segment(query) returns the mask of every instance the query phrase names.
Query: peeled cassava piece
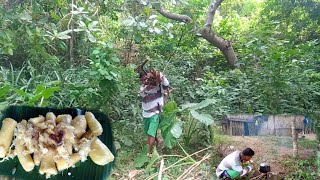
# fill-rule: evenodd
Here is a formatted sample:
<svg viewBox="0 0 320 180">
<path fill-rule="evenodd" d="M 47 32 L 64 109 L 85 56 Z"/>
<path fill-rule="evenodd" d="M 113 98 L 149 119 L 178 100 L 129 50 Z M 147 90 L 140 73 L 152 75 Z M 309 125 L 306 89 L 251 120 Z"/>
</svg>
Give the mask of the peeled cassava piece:
<svg viewBox="0 0 320 180">
<path fill-rule="evenodd" d="M 53 112 L 49 112 L 47 113 L 46 114 L 46 120 L 52 120 L 56 121 L 56 116 Z"/>
<path fill-rule="evenodd" d="M 47 153 L 44 156 L 41 161 L 39 173 L 40 171 L 40 174 L 46 174 L 46 178 L 50 178 L 51 175 L 57 175 L 58 172 L 57 171 L 56 165 L 54 161 L 54 157 L 56 154 L 56 150 L 52 148 L 49 148 Z"/>
<path fill-rule="evenodd" d="M 86 120 L 90 130 L 91 130 L 94 135 L 98 136 L 102 134 L 103 130 L 102 126 L 101 125 L 98 121 L 93 114 L 94 113 L 88 112 L 86 112 L 85 115 Z"/>
<path fill-rule="evenodd" d="M 33 153 L 33 157 L 34 163 L 36 166 L 39 166 L 42 158 L 43 156 L 43 154 L 39 151 L 41 150 L 37 150 Z"/>
<path fill-rule="evenodd" d="M 30 154 L 26 153 L 25 152 L 26 149 L 21 140 L 17 140 L 15 146 L 15 150 L 18 157 L 19 161 L 23 168 L 26 172 L 32 171 L 34 168 L 35 164 Z"/>
<path fill-rule="evenodd" d="M 87 126 L 87 122 L 85 116 L 83 115 L 79 115 L 75 117 L 71 122 L 71 126 L 73 126 L 75 128 L 74 133 L 77 138 L 80 138 L 86 131 Z"/>
<path fill-rule="evenodd" d="M 6 155 L 8 151 L 11 144 L 14 132 L 15 126 L 16 128 L 17 123 L 14 119 L 8 118 L 7 118 L 2 121 L 2 126 L 0 132 L 0 158 L 4 158 Z"/>
<path fill-rule="evenodd" d="M 58 123 L 63 122 L 66 124 L 70 124 L 71 120 L 72 120 L 72 116 L 68 114 L 64 114 L 62 115 L 58 115 L 56 119 L 57 124 Z"/>
<path fill-rule="evenodd" d="M 94 139 L 90 147 L 91 151 L 90 149 L 89 155 L 93 162 L 99 165 L 103 166 L 113 161 L 114 160 L 114 156 L 113 155 L 106 145 L 97 138 Z"/>
<path fill-rule="evenodd" d="M 56 179 L 67 179 L 71 178 L 78 179 L 105 179 L 106 175 L 108 176 L 110 172 L 110 167 L 114 166 L 111 162 L 115 159 L 113 155 L 105 144 L 111 142 L 111 138 L 104 141 L 99 141 L 98 136 L 102 135 L 103 130 L 105 130 L 103 137 L 109 136 L 111 132 L 110 126 L 104 123 L 108 120 L 102 113 L 95 114 L 77 109 L 58 109 L 48 108 L 14 107 L 10 107 L 9 110 L 4 111 L 1 118 L 2 124 L 0 131 L 0 154 L 3 159 L 0 159 L 0 174 L 8 171 L 7 167 L 16 167 L 16 161 L 11 159 L 16 156 L 19 164 L 23 167 L 13 173 L 13 177 L 25 179 L 37 179 L 43 175 L 47 178 L 57 175 Z M 71 176 L 63 171 L 70 168 L 74 168 Z M 75 163 L 82 161 L 80 167 L 75 167 Z M 82 162 L 86 161 L 91 157 L 92 161 L 87 162 L 82 165 Z M 15 118 L 19 123 L 14 120 Z"/>
<path fill-rule="evenodd" d="M 61 171 L 70 167 L 74 165 L 79 161 L 80 161 L 81 158 L 79 154 L 77 153 L 75 153 L 71 155 L 69 160 L 67 160 L 62 158 L 56 161 L 56 163 L 58 171 Z"/>
<path fill-rule="evenodd" d="M 42 116 L 38 116 L 40 117 L 30 118 L 28 121 L 34 124 L 38 124 L 39 123 L 44 122 L 45 118 Z"/>
</svg>

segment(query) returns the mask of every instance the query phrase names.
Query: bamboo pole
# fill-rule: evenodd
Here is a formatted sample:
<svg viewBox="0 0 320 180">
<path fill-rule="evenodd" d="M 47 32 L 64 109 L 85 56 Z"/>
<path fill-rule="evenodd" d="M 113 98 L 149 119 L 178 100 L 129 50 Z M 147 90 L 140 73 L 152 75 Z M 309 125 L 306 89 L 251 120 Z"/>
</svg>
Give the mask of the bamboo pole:
<svg viewBox="0 0 320 180">
<path fill-rule="evenodd" d="M 162 176 L 164 164 L 164 159 L 162 159 L 160 163 L 160 167 L 158 176 L 158 180 L 162 180 Z"/>
<path fill-rule="evenodd" d="M 293 156 L 295 159 L 298 155 L 298 147 L 297 138 L 296 125 L 296 121 L 295 123 L 296 119 L 296 116 L 294 116 L 294 120 L 293 118 L 291 126 L 292 134 L 293 150 Z"/>
<path fill-rule="evenodd" d="M 209 149 L 213 147 L 211 146 L 210 146 L 206 148 L 193 153 L 194 154 L 191 154 L 181 159 L 176 162 L 165 168 L 164 168 L 162 172 L 163 172 L 171 168 L 180 162 L 186 159 L 187 159 L 192 156 L 199 153 Z M 146 180 L 151 180 L 159 174 L 157 173 L 152 174 L 154 175 L 149 176 Z"/>
<path fill-rule="evenodd" d="M 208 154 L 206 154 L 202 159 L 191 166 L 182 173 L 177 179 L 177 180 L 181 180 L 185 179 L 187 175 L 191 173 L 191 171 L 192 171 L 204 161 L 208 159 L 209 157 L 210 159 L 210 155 Z"/>
</svg>

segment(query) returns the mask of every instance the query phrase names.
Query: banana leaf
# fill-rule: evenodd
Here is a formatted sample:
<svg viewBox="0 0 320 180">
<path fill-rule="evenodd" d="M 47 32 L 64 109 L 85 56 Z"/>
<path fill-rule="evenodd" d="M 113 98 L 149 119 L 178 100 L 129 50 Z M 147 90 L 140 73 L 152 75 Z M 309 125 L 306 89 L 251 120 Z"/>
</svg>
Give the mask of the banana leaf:
<svg viewBox="0 0 320 180">
<path fill-rule="evenodd" d="M 53 112 L 56 116 L 60 114 L 70 114 L 74 118 L 78 115 L 84 115 L 87 110 L 93 113 L 98 121 L 100 122 L 103 128 L 103 134 L 98 137 L 110 150 L 116 158 L 115 149 L 113 143 L 113 138 L 111 124 L 107 116 L 100 112 L 92 110 L 88 110 L 75 108 L 67 108 L 63 109 L 44 107 L 15 106 L 9 106 L 8 108 L 2 111 L 2 115 L 0 118 L 0 124 L 2 124 L 2 120 L 6 118 L 12 118 L 19 122 L 24 119 L 27 120 L 30 118 L 37 117 L 40 115 L 45 116 L 47 112 Z M 75 168 L 70 168 L 60 172 L 56 175 L 51 177 L 50 179 L 55 180 L 66 180 L 70 179 L 77 180 L 105 180 L 110 175 L 115 162 L 115 160 L 107 165 L 103 166 L 96 165 L 89 156 L 85 162 L 78 162 Z M 22 167 L 17 157 L 4 161 L 0 163 L 0 175 L 17 179 L 39 180 L 46 179 L 45 175 L 40 175 L 39 170 L 40 166 L 36 166 L 31 172 L 26 172 Z"/>
</svg>

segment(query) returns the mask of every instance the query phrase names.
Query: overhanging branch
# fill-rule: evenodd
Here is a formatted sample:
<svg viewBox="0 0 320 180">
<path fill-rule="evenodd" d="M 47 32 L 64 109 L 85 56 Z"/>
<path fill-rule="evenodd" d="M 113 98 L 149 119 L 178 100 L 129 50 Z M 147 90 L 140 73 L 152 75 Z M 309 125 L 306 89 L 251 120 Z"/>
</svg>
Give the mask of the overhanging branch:
<svg viewBox="0 0 320 180">
<path fill-rule="evenodd" d="M 205 27 L 209 27 L 211 28 L 213 21 L 215 13 L 218 8 L 221 4 L 223 0 L 212 0 L 207 12 Z"/>
<path fill-rule="evenodd" d="M 232 67 L 236 67 L 237 58 L 233 48 L 230 41 L 228 41 L 215 34 L 212 30 L 212 26 L 215 13 L 218 8 L 221 4 L 223 0 L 212 0 L 207 12 L 206 21 L 204 22 L 206 22 L 204 26 L 200 31 L 201 36 L 214 46 L 220 49 L 223 54 L 228 62 Z"/>
<path fill-rule="evenodd" d="M 162 7 L 160 7 L 157 11 L 163 16 L 169 19 L 176 20 L 176 21 L 188 23 L 192 21 L 192 20 L 189 16 L 185 15 L 178 14 L 172 13 L 166 10 Z"/>
<path fill-rule="evenodd" d="M 236 67 L 237 57 L 232 46 L 231 42 L 222 38 L 215 34 L 212 30 L 212 26 L 214 18 L 214 16 L 218 8 L 224 0 L 212 0 L 208 8 L 205 24 L 201 30 L 199 32 L 204 39 L 205 39 L 211 44 L 216 47 L 222 52 L 225 57 L 227 61 L 232 67 Z M 170 12 L 166 10 L 162 7 L 156 10 L 163 16 L 169 19 L 176 20 L 176 21 L 188 23 L 192 21 L 192 20 L 189 16 L 185 15 L 177 14 Z"/>
</svg>

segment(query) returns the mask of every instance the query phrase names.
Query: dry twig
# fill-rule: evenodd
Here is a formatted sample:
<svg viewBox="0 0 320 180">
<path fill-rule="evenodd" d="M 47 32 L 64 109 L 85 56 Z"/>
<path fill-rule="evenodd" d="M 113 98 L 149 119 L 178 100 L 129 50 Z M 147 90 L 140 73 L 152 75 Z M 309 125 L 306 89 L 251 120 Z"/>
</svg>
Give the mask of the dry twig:
<svg viewBox="0 0 320 180">
<path fill-rule="evenodd" d="M 162 179 L 162 175 L 164 164 L 164 159 L 162 159 L 160 163 L 160 167 L 158 176 L 158 180 L 161 180 Z"/>
<path fill-rule="evenodd" d="M 213 147 L 211 146 L 210 146 L 206 148 L 198 151 L 181 159 L 171 165 L 166 168 L 164 168 L 162 172 L 163 172 L 169 169 L 177 164 L 182 161 L 189 158 L 189 157 L 204 151 L 209 149 Z M 151 180 L 159 174 L 157 173 L 156 173 L 152 175 L 147 178 L 146 180 Z"/>
<path fill-rule="evenodd" d="M 265 177 L 266 175 L 267 174 L 263 173 L 250 179 L 251 180 L 259 180 L 261 178 Z"/>
<path fill-rule="evenodd" d="M 177 179 L 177 180 L 181 180 L 185 178 L 186 178 L 186 176 L 198 166 L 204 161 L 208 159 L 209 157 L 210 159 L 210 155 L 208 154 L 206 154 L 202 159 L 191 166 L 182 173 Z"/>
</svg>

